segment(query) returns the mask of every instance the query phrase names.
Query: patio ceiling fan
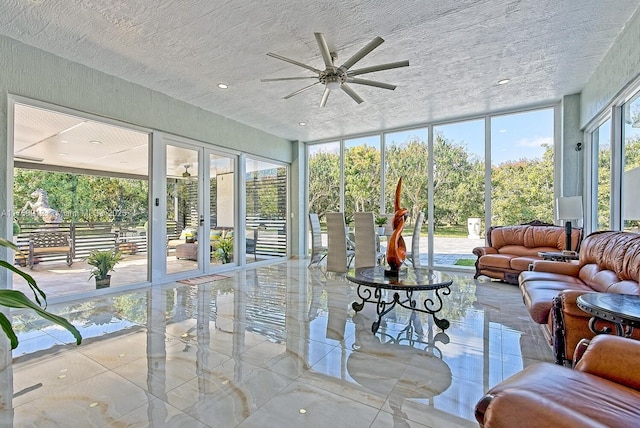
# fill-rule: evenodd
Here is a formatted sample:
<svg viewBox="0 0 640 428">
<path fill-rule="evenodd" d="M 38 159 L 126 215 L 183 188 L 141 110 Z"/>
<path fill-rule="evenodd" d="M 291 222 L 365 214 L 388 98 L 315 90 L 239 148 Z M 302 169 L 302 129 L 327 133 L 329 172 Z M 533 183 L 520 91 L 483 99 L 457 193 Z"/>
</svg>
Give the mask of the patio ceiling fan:
<svg viewBox="0 0 640 428">
<path fill-rule="evenodd" d="M 347 60 L 340 66 L 336 65 L 337 54 L 330 51 L 323 33 L 314 33 L 317 42 L 324 61 L 325 69 L 321 70 L 309 65 L 269 52 L 268 56 L 290 63 L 314 72 L 315 76 L 273 78 L 261 79 L 261 82 L 314 79 L 318 80 L 282 98 L 288 99 L 318 84 L 324 85 L 324 91 L 319 106 L 324 107 L 332 90 L 342 89 L 346 93 L 358 104 L 365 101 L 348 85 L 352 83 L 391 90 L 395 89 L 396 85 L 355 77 L 361 75 L 374 72 L 409 66 L 409 60 L 383 64 L 351 70 L 354 65 L 385 41 L 380 37 L 376 37 Z"/>
</svg>

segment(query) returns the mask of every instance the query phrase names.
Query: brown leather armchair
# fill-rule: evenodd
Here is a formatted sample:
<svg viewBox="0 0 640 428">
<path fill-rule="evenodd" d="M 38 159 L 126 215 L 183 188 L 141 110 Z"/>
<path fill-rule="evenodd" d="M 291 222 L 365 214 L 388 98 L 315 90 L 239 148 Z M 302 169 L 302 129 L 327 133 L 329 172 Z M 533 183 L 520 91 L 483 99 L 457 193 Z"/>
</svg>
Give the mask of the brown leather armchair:
<svg viewBox="0 0 640 428">
<path fill-rule="evenodd" d="M 640 425 L 640 347 L 640 341 L 609 335 L 598 335 L 591 340 L 574 369 L 544 362 L 534 364 L 490 389 L 479 401 L 475 410 L 475 416 L 481 427 L 499 428 L 504 427 L 534 428 L 547 427 L 636 427 Z"/>
</svg>

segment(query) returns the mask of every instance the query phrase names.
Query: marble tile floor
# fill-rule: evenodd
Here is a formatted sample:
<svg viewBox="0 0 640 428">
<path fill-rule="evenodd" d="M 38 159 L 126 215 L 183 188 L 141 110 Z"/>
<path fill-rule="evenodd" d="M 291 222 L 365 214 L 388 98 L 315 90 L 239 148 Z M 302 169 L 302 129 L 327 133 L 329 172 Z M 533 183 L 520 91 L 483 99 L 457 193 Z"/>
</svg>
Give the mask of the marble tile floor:
<svg viewBox="0 0 640 428">
<path fill-rule="evenodd" d="M 516 286 L 474 278 L 469 274 L 453 272 L 452 294 L 445 296 L 442 313 L 452 324 L 442 333 L 427 316 L 413 317 L 410 311 L 400 308 L 389 313 L 375 336 L 370 329 L 374 307 L 367 303 L 363 311 L 355 314 L 349 303 L 356 300 L 355 287 L 343 278 L 327 277 L 318 269 L 306 269 L 307 260 L 290 260 L 278 264 L 235 272 L 225 279 L 195 286 L 172 284 L 49 306 L 49 310 L 64 316 L 80 329 L 85 341 L 77 347 L 68 332 L 21 310 L 11 314 L 21 343 L 13 353 L 12 363 L 0 372 L 0 385 L 4 406 L 0 415 L 0 426 L 29 427 L 463 427 L 477 427 L 473 414 L 475 403 L 487 389 L 535 361 L 552 361 L 552 355 L 539 326 L 530 320 Z"/>
</svg>

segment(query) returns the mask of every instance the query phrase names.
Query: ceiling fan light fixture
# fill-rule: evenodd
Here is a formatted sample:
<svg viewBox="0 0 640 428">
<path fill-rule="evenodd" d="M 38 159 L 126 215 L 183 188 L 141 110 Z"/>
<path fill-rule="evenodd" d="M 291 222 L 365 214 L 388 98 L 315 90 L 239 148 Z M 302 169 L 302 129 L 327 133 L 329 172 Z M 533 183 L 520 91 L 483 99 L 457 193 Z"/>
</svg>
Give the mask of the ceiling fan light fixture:
<svg viewBox="0 0 640 428">
<path fill-rule="evenodd" d="M 340 89 L 341 85 L 341 83 L 337 77 L 333 78 L 327 76 L 326 87 L 331 90 L 336 90 Z"/>
</svg>

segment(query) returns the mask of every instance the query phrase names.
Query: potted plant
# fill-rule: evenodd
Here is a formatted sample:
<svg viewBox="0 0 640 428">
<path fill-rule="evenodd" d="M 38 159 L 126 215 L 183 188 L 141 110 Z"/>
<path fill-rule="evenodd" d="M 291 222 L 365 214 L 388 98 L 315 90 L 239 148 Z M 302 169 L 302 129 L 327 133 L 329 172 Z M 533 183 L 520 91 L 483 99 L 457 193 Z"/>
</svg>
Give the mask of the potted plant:
<svg viewBox="0 0 640 428">
<path fill-rule="evenodd" d="M 17 290 L 4 289 L 5 285 L 0 290 L 0 305 L 9 308 L 27 308 L 31 309 L 43 318 L 61 326 L 71 332 L 76 340 L 77 345 L 81 344 L 82 338 L 80 333 L 75 326 L 74 326 L 64 318 L 46 311 L 42 306 L 40 299 L 44 302 L 44 307 L 46 307 L 46 295 L 37 285 L 33 277 L 4 260 L 0 260 L 0 266 L 12 272 L 21 276 L 27 283 L 33 292 L 36 303 L 32 301 L 23 293 Z M 18 338 L 13 329 L 10 321 L 4 313 L 0 312 L 0 325 L 4 333 L 10 341 L 11 349 L 15 349 L 18 345 Z M 12 249 L 17 252 L 21 251 L 11 242 L 4 239 L 0 239 L 0 246 Z"/>
<path fill-rule="evenodd" d="M 345 232 L 348 234 L 350 230 L 350 225 L 353 221 L 353 216 L 348 214 L 345 214 L 345 223 L 346 227 L 345 228 Z"/>
<path fill-rule="evenodd" d="M 383 216 L 376 216 L 375 221 L 375 223 L 378 227 L 378 235 L 382 236 L 383 235 L 384 235 L 385 226 L 387 222 L 387 217 Z"/>
<path fill-rule="evenodd" d="M 109 250 L 92 250 L 86 260 L 89 265 L 94 267 L 90 274 L 89 279 L 95 276 L 96 284 L 96 288 L 104 288 L 110 286 L 110 277 L 109 273 L 114 270 L 115 265 L 122 260 L 122 256 L 119 251 Z"/>
<path fill-rule="evenodd" d="M 214 256 L 224 264 L 230 262 L 233 255 L 233 236 L 228 236 L 221 238 L 217 241 Z"/>
</svg>

